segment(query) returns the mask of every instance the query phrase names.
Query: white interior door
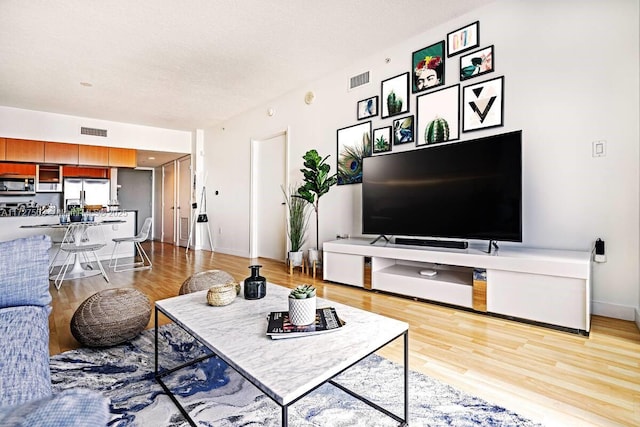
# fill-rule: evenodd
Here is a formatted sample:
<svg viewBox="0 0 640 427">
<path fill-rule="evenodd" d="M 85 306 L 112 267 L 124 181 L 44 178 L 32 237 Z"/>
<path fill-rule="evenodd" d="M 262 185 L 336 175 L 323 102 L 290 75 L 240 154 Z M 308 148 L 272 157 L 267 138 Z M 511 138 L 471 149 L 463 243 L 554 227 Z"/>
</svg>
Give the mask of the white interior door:
<svg viewBox="0 0 640 427">
<path fill-rule="evenodd" d="M 284 200 L 281 187 L 288 184 L 286 177 L 287 163 L 287 133 L 284 132 L 262 140 L 253 141 L 253 172 L 254 176 L 253 185 L 252 209 L 255 226 L 253 230 L 256 249 L 255 256 L 279 260 L 285 260 L 287 247 L 286 224 L 286 208 L 283 204 Z"/>
<path fill-rule="evenodd" d="M 177 190 L 178 194 L 177 215 L 178 219 L 177 226 L 178 231 L 177 235 L 178 245 L 185 248 L 187 245 L 190 231 L 191 207 L 191 157 L 187 156 L 178 160 L 178 176 Z"/>
<path fill-rule="evenodd" d="M 175 233 L 176 213 L 175 207 L 176 203 L 175 190 L 175 166 L 173 162 L 163 166 L 163 217 L 162 219 L 163 227 L 162 242 L 175 244 Z"/>
</svg>

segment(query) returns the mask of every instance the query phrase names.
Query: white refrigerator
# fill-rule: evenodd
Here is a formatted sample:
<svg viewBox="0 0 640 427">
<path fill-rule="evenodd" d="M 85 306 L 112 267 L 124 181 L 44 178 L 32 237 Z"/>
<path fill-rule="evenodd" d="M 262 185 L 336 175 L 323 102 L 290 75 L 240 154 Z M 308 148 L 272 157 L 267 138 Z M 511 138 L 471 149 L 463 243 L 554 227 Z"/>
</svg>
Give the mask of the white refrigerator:
<svg viewBox="0 0 640 427">
<path fill-rule="evenodd" d="M 69 204 L 96 205 L 108 206 L 110 199 L 110 179 L 88 178 L 65 178 L 63 185 L 64 199 L 65 207 Z"/>
</svg>

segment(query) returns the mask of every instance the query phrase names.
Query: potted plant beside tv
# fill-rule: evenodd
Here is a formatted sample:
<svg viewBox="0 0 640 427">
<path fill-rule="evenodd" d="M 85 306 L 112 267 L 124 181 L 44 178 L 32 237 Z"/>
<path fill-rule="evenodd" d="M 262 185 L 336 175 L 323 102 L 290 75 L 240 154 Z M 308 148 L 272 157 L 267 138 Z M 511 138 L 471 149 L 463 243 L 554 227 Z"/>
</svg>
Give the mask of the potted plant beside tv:
<svg viewBox="0 0 640 427">
<path fill-rule="evenodd" d="M 287 234 L 289 239 L 290 249 L 288 255 L 290 266 L 296 267 L 302 265 L 302 247 L 307 237 L 305 237 L 308 225 L 308 202 L 303 198 L 295 193 L 295 186 L 290 186 L 288 193 L 282 186 L 281 188 L 284 195 L 285 201 L 288 211 Z"/>
<path fill-rule="evenodd" d="M 326 161 L 329 155 L 323 158 L 318 154 L 317 150 L 313 149 L 306 152 L 303 157 L 304 161 L 304 168 L 300 170 L 304 176 L 304 184 L 298 190 L 298 194 L 314 207 L 316 223 L 316 247 L 309 250 L 309 261 L 319 261 L 319 252 L 320 248 L 319 241 L 319 201 L 321 197 L 329 191 L 331 187 L 337 183 L 337 174 L 330 175 L 330 166 Z"/>
</svg>

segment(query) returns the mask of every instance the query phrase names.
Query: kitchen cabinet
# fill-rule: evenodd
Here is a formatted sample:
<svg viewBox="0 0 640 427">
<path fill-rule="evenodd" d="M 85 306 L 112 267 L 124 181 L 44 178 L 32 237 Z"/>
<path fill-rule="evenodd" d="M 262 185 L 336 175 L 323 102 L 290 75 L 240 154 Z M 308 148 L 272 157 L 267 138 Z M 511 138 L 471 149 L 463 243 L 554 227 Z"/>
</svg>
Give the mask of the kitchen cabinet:
<svg viewBox="0 0 640 427">
<path fill-rule="evenodd" d="M 44 148 L 45 142 L 41 141 L 18 139 L 6 138 L 6 153 L 5 160 L 9 161 L 28 162 L 40 163 L 44 162 Z"/>
<path fill-rule="evenodd" d="M 65 178 L 69 177 L 76 178 L 110 178 L 110 172 L 108 168 L 86 167 L 65 166 L 63 169 L 63 177 Z"/>
<path fill-rule="evenodd" d="M 78 165 L 78 144 L 51 142 L 45 142 L 44 147 L 44 163 Z"/>
<path fill-rule="evenodd" d="M 109 147 L 101 146 L 83 145 L 79 145 L 78 164 L 84 166 L 109 166 Z"/>
<path fill-rule="evenodd" d="M 0 175 L 15 175 L 35 177 L 36 173 L 36 164 L 6 163 L 0 163 Z"/>
<path fill-rule="evenodd" d="M 6 152 L 6 139 L 4 138 L 0 138 L 0 160 L 5 160 Z"/>
<path fill-rule="evenodd" d="M 111 167 L 131 167 L 133 168 L 137 166 L 136 153 L 135 149 L 109 147 L 109 161 L 108 165 Z"/>
</svg>

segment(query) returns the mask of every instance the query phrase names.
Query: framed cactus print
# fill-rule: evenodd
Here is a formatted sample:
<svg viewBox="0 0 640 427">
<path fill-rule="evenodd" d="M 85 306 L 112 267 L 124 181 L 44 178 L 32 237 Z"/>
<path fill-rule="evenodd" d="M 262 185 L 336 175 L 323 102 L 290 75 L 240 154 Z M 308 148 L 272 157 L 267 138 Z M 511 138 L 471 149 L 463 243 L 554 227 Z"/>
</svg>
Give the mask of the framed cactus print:
<svg viewBox="0 0 640 427">
<path fill-rule="evenodd" d="M 466 80 L 486 74 L 494 71 L 494 46 L 492 45 L 487 47 L 465 55 L 461 55 L 460 60 L 460 81 Z"/>
<path fill-rule="evenodd" d="M 387 152 L 391 150 L 391 126 L 375 129 L 373 131 L 373 153 L 378 153 Z"/>
<path fill-rule="evenodd" d="M 362 183 L 362 158 L 372 156 L 371 131 L 371 121 L 367 121 L 362 123 L 338 129 L 337 132 L 337 185 L 342 185 Z"/>
<path fill-rule="evenodd" d="M 445 42 L 441 41 L 432 45 L 416 51 L 412 55 L 412 92 L 416 93 L 431 89 L 435 87 L 444 85 L 445 81 L 445 61 L 444 50 Z"/>
<path fill-rule="evenodd" d="M 479 46 L 479 21 L 474 22 L 447 34 L 447 56 L 450 57 L 461 53 Z"/>
<path fill-rule="evenodd" d="M 407 72 L 382 81 L 381 86 L 381 95 L 382 111 L 381 118 L 385 118 L 398 115 L 403 114 L 409 111 L 409 73 Z"/>
<path fill-rule="evenodd" d="M 460 120 L 459 106 L 460 92 L 460 84 L 454 85 L 421 95 L 417 97 L 417 120 L 418 126 L 416 134 L 416 146 L 431 145 L 458 140 L 460 136 L 459 124 Z"/>
<path fill-rule="evenodd" d="M 463 121 L 462 131 L 467 132 L 495 127 L 503 126 L 504 94 L 504 77 L 502 76 L 496 78 L 464 87 L 462 107 Z"/>
<path fill-rule="evenodd" d="M 397 145 L 407 143 L 414 142 L 414 115 L 404 117 L 393 120 L 393 145 Z"/>
<path fill-rule="evenodd" d="M 357 105 L 357 119 L 362 120 L 368 118 L 373 117 L 378 115 L 378 102 L 379 96 L 374 96 L 369 98 L 359 101 Z"/>
</svg>

